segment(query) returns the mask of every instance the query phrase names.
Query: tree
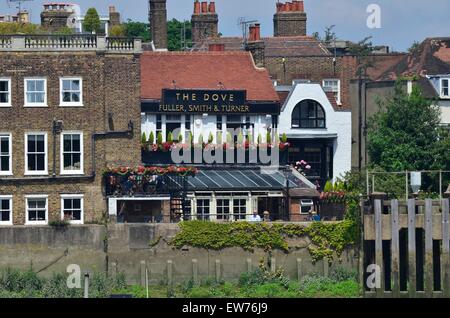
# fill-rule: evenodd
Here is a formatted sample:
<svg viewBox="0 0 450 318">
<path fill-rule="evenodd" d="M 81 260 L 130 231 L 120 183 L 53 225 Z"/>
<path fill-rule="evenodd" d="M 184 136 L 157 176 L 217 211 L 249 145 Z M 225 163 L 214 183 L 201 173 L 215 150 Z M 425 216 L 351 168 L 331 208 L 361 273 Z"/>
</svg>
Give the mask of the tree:
<svg viewBox="0 0 450 318">
<path fill-rule="evenodd" d="M 192 47 L 192 38 L 191 25 L 190 21 L 180 21 L 176 19 L 171 19 L 173 20 L 168 21 L 167 25 L 168 35 L 168 51 L 178 51 L 182 50 L 186 47 Z M 185 29 L 186 37 L 186 43 L 182 44 L 182 35 Z"/>
<path fill-rule="evenodd" d="M 151 40 L 151 36 L 149 30 L 149 24 L 147 23 L 139 22 L 135 22 L 129 19 L 128 18 L 127 23 L 122 24 L 125 30 L 125 35 L 128 37 L 138 37 L 142 38 L 143 42 L 148 42 Z"/>
<path fill-rule="evenodd" d="M 100 19 L 97 10 L 94 8 L 89 8 L 87 11 L 83 24 L 83 28 L 86 32 L 97 33 L 100 31 L 101 25 Z"/>
<path fill-rule="evenodd" d="M 124 37 L 126 33 L 125 31 L 125 27 L 122 25 L 115 25 L 112 27 L 111 28 L 109 32 L 109 35 L 113 37 Z"/>
<path fill-rule="evenodd" d="M 357 65 L 356 76 L 359 78 L 366 76 L 367 69 L 373 66 L 373 62 L 370 58 L 370 54 L 373 52 L 374 48 L 372 42 L 369 40 L 373 37 L 367 37 L 362 40 L 356 43 L 350 43 L 350 53 L 355 56 L 356 56 L 357 60 Z"/>
<path fill-rule="evenodd" d="M 432 105 L 431 101 L 425 98 L 418 87 L 414 86 L 411 95 L 405 93 L 400 82 L 396 85 L 394 94 L 385 101 L 379 101 L 380 111 L 369 119 L 368 134 L 368 152 L 373 166 L 377 166 L 387 171 L 422 170 L 428 170 L 439 162 L 436 151 L 440 146 L 439 134 L 440 112 L 438 107 Z"/>
<path fill-rule="evenodd" d="M 415 40 L 409 49 L 408 47 L 408 52 L 411 54 L 415 54 L 420 48 L 420 42 L 416 41 Z"/>
</svg>

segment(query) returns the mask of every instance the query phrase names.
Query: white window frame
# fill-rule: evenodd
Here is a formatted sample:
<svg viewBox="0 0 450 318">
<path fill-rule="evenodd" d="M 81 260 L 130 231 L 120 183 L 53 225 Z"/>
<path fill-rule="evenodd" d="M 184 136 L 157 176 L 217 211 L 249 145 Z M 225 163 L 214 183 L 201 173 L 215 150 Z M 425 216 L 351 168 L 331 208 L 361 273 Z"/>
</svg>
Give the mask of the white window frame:
<svg viewBox="0 0 450 318">
<path fill-rule="evenodd" d="M 83 132 L 79 131 L 63 131 L 60 135 L 60 174 L 63 175 L 83 175 L 84 173 L 84 137 Z M 75 134 L 80 135 L 80 170 L 64 170 L 64 135 L 73 135 Z"/>
<path fill-rule="evenodd" d="M 450 78 L 440 78 L 440 98 L 445 99 L 450 99 Z M 446 81 L 447 81 L 448 95 L 444 95 L 443 88 L 443 82 Z"/>
<path fill-rule="evenodd" d="M 25 225 L 48 225 L 48 195 L 26 195 L 25 198 L 25 208 L 26 216 Z M 45 221 L 29 221 L 29 207 L 28 203 L 30 199 L 45 199 L 46 203 L 45 214 Z"/>
<path fill-rule="evenodd" d="M 12 96 L 11 87 L 12 87 L 11 82 L 11 78 L 6 78 L 0 77 L 0 81 L 7 81 L 8 83 L 8 102 L 6 103 L 1 103 L 0 101 L 0 107 L 12 107 L 12 99 L 11 101 Z"/>
<path fill-rule="evenodd" d="M 337 104 L 340 105 L 342 104 L 341 101 L 342 100 L 341 95 L 341 80 L 339 79 L 334 78 L 330 78 L 326 79 L 323 79 L 322 84 L 322 85 L 323 88 L 328 87 L 330 86 L 325 86 L 325 82 L 328 81 L 337 81 L 337 94 L 338 98 L 336 100 Z M 330 91 L 333 92 L 334 94 L 334 91 Z"/>
<path fill-rule="evenodd" d="M 9 171 L 0 171 L 0 176 L 9 176 L 13 175 L 12 170 L 12 157 L 13 153 L 12 146 L 12 134 L 10 133 L 4 133 L 0 132 L 0 137 L 8 137 L 9 139 Z"/>
<path fill-rule="evenodd" d="M 25 175 L 28 176 L 33 176 L 48 175 L 48 144 L 47 133 L 45 132 L 29 132 L 25 133 L 25 162 L 24 160 L 25 166 Z M 44 137 L 45 159 L 44 165 L 45 163 L 45 170 L 41 171 L 29 171 L 28 168 L 28 136 L 30 136 L 31 135 L 43 135 Z"/>
<path fill-rule="evenodd" d="M 47 78 L 43 77 L 32 77 L 28 78 L 25 78 L 24 81 L 24 107 L 48 107 L 47 100 L 48 100 L 47 83 Z M 40 80 L 44 81 L 44 102 L 42 103 L 29 103 L 27 100 L 27 81 L 31 81 L 29 80 Z"/>
<path fill-rule="evenodd" d="M 0 200 L 9 200 L 10 207 L 9 220 L 10 221 L 1 221 L 0 219 L 0 226 L 6 226 L 13 225 L 13 218 L 12 220 L 13 212 L 13 196 L 11 195 L 0 195 Z M 0 207 L 1 209 L 1 205 Z"/>
<path fill-rule="evenodd" d="M 81 77 L 61 77 L 60 80 L 60 107 L 82 107 L 84 106 L 83 101 L 83 81 Z M 78 80 L 80 83 L 80 101 L 78 102 L 64 102 L 63 99 L 63 81 L 65 80 L 72 80 L 70 81 Z"/>
<path fill-rule="evenodd" d="M 84 195 L 82 194 L 64 194 L 62 195 L 61 196 L 61 220 L 64 220 L 64 200 L 67 199 L 80 199 L 81 219 L 82 220 L 69 220 L 68 222 L 71 224 L 84 224 Z"/>
</svg>

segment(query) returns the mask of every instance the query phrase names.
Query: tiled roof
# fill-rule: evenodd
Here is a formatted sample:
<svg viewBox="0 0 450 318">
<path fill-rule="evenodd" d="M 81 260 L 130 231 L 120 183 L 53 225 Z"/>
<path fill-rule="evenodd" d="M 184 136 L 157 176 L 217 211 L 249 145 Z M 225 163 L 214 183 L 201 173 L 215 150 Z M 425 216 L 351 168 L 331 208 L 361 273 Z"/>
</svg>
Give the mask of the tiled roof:
<svg viewBox="0 0 450 318">
<path fill-rule="evenodd" d="M 327 56 L 331 54 L 325 46 L 321 42 L 316 40 L 314 37 L 306 36 L 294 36 L 290 37 L 264 37 L 260 39 L 265 42 L 265 54 L 267 57 L 280 56 L 286 57 L 293 56 Z M 201 43 L 196 45 L 193 49 L 195 51 L 203 51 L 208 50 L 209 44 L 225 44 L 225 51 L 237 51 L 244 50 L 243 39 L 242 37 L 221 37 L 219 38 L 210 38 Z"/>
<path fill-rule="evenodd" d="M 162 89 L 167 88 L 194 89 L 218 89 L 222 87 L 229 90 L 236 89 L 247 91 L 247 101 L 280 101 L 274 89 L 267 70 L 256 67 L 249 52 L 144 52 L 141 58 L 141 99 L 149 99 L 160 100 L 162 95 Z"/>
<path fill-rule="evenodd" d="M 431 74 L 433 75 L 438 74 L 450 74 L 450 38 L 428 38 L 420 44 L 418 48 L 413 52 L 404 56 L 400 61 L 389 68 L 376 79 L 379 80 L 387 80 L 392 79 L 394 80 L 402 76 L 407 76 L 416 75 L 423 76 Z"/>
</svg>

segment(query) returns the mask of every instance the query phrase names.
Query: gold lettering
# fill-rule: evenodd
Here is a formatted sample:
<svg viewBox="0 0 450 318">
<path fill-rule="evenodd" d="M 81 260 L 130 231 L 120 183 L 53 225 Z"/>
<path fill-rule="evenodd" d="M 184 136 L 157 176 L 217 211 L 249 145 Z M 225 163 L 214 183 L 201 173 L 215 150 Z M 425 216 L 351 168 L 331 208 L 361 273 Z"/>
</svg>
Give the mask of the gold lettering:
<svg viewBox="0 0 450 318">
<path fill-rule="evenodd" d="M 234 102 L 234 94 L 230 94 L 229 96 L 229 100 L 230 102 Z"/>
<path fill-rule="evenodd" d="M 177 101 L 180 100 L 180 93 L 176 93 L 176 97 Z"/>
<path fill-rule="evenodd" d="M 196 101 L 196 95 L 194 92 L 192 95 L 192 101 Z"/>
<path fill-rule="evenodd" d="M 217 94 L 213 94 L 212 96 L 212 100 L 216 102 L 219 100 L 219 95 Z"/>
<path fill-rule="evenodd" d="M 206 93 L 204 95 L 204 99 L 203 97 L 204 101 L 209 101 L 210 97 L 210 95 Z"/>
<path fill-rule="evenodd" d="M 185 93 L 184 95 L 183 93 L 183 101 L 189 101 L 189 94 Z"/>
</svg>

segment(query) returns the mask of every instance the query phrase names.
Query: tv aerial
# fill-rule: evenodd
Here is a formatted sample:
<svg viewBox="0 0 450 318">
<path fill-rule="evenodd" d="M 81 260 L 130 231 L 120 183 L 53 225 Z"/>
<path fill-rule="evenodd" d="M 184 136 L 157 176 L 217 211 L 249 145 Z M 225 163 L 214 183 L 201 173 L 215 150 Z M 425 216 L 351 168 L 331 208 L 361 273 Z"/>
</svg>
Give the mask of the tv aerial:
<svg viewBox="0 0 450 318">
<path fill-rule="evenodd" d="M 7 0 L 8 6 L 9 8 L 10 6 L 10 4 L 13 3 L 17 4 L 17 7 L 16 7 L 19 11 L 20 14 L 22 11 L 22 2 L 26 2 L 33 1 L 35 0 Z"/>
<path fill-rule="evenodd" d="M 243 45 L 245 46 L 246 42 L 247 44 L 248 26 L 254 24 L 258 22 L 257 20 L 246 20 L 245 17 L 242 17 L 238 18 L 238 25 L 241 29 L 243 38 Z"/>
</svg>

